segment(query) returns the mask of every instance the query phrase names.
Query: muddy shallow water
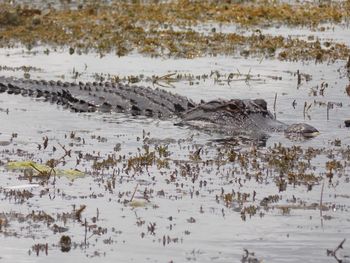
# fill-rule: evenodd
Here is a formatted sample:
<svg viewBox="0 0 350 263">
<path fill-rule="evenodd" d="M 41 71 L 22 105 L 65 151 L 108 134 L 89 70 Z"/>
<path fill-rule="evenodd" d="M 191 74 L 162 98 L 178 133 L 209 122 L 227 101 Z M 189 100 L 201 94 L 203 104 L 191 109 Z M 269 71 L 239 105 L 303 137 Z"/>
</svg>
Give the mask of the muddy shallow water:
<svg viewBox="0 0 350 263">
<path fill-rule="evenodd" d="M 121 77 L 142 75 L 143 79 L 135 85 L 153 85 L 147 78 L 173 73 L 193 76 L 193 78 L 184 77 L 175 82 L 154 85 L 187 96 L 195 101 L 219 98 L 264 98 L 272 112 L 276 94 L 276 118 L 286 123 L 307 122 L 320 130 L 320 136 L 307 141 L 291 141 L 278 133 L 272 134 L 265 147 L 257 149 L 260 155 L 254 156 L 254 145 L 232 146 L 219 144 L 211 140 L 221 136 L 173 125 L 177 120 L 163 121 L 112 114 L 86 114 L 69 112 L 56 105 L 19 96 L 0 94 L 0 151 L 2 164 L 0 168 L 1 235 L 0 262 L 41 262 L 84 261 L 91 257 L 96 262 L 235 262 L 244 261 L 245 249 L 249 250 L 249 257 L 269 262 L 336 262 L 335 258 L 327 255 L 327 249 L 335 249 L 343 239 L 348 239 L 336 255 L 345 261 L 350 257 L 349 184 L 350 129 L 344 127 L 344 120 L 349 119 L 350 101 L 345 89 L 349 83 L 344 60 L 333 63 L 297 62 L 284 62 L 269 59 L 230 57 L 206 57 L 189 60 L 175 59 L 147 58 L 136 54 L 119 58 L 114 55 L 100 56 L 96 54 L 69 55 L 65 49 L 45 54 L 45 47 L 29 51 L 19 48 L 0 50 L 1 75 L 23 77 L 25 72 L 17 67 L 31 66 L 37 69 L 29 72 L 31 78 L 73 81 L 78 71 L 78 81 L 93 81 L 96 74 L 109 74 Z M 73 151 L 57 169 L 78 169 L 86 174 L 73 180 L 68 176 L 59 176 L 43 184 L 34 178 L 30 187 L 24 171 L 6 169 L 7 161 L 32 160 L 45 163 L 49 158 L 59 158 L 64 152 L 59 143 Z M 277 151 L 284 152 L 275 145 L 279 143 L 284 147 L 300 146 L 303 152 L 297 151 L 297 162 L 286 171 L 265 161 Z M 318 176 L 322 179 L 287 185 L 284 190 L 278 183 L 284 173 L 293 172 L 293 169 Z M 145 144 L 155 151 L 157 160 L 148 166 L 133 166 L 128 170 L 130 158 L 145 154 Z M 126 156 L 109 168 L 93 169 L 93 161 L 100 162 L 109 156 Z M 62 235 L 69 235 L 73 243 L 69 252 L 61 252 L 59 242 Z M 246 153 L 247 165 L 244 160 L 227 162 L 227 149 L 237 153 Z M 332 181 L 328 182 L 326 162 L 339 161 L 343 167 L 331 170 L 334 174 Z M 27 198 L 10 191 L 12 186 L 19 191 L 23 189 L 33 194 Z M 262 205 L 263 198 L 277 194 L 277 201 Z M 308 162 L 306 151 L 311 147 L 318 153 Z M 55 233 L 52 229 L 54 224 L 67 228 L 67 232 Z M 43 211 L 51 216 L 53 221 L 32 215 Z M 167 147 L 169 157 L 160 156 L 159 145 Z M 243 213 L 243 208 L 252 206 L 259 210 L 255 213 Z M 47 251 L 33 248 L 35 244 L 48 244 Z M 86 206 L 79 217 L 72 216 L 81 205 Z M 201 159 L 196 158 L 195 152 L 202 146 Z M 48 147 L 43 150 L 44 137 L 48 137 Z M 330 109 L 327 120 L 327 103 L 335 106 Z M 229 84 L 227 80 L 230 73 L 235 73 Z M 244 193 L 249 194 L 249 198 L 238 198 Z M 298 86 L 297 70 L 302 76 Z M 232 201 L 228 193 L 235 193 Z M 262 165 L 257 168 L 253 165 L 257 162 Z"/>
</svg>

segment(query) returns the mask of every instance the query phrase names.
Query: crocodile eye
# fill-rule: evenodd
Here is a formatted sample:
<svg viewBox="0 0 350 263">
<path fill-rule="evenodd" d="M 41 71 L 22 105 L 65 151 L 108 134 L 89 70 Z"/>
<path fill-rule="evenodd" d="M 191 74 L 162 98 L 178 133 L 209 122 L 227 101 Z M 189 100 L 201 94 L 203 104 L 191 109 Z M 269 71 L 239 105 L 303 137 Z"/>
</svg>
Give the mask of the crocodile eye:
<svg viewBox="0 0 350 263">
<path fill-rule="evenodd" d="M 230 111 L 235 110 L 237 110 L 237 105 L 235 104 L 230 104 L 232 103 L 228 104 L 226 107 L 226 110 Z"/>
<path fill-rule="evenodd" d="M 151 109 L 146 109 L 145 111 L 145 115 L 149 117 L 152 117 L 153 115 L 153 110 Z"/>
</svg>

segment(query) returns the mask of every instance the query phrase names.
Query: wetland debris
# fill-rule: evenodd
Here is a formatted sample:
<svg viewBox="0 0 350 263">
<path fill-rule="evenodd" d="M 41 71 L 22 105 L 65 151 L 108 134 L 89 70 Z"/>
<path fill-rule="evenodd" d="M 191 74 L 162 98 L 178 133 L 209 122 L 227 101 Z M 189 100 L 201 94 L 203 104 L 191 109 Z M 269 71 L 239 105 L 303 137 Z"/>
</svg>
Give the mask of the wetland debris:
<svg viewBox="0 0 350 263">
<path fill-rule="evenodd" d="M 76 149 L 76 144 L 71 144 L 70 156 L 81 155 L 79 166 L 84 167 L 90 176 L 83 180 L 90 180 L 87 185 L 74 182 L 70 182 L 62 187 L 65 180 L 60 180 L 53 185 L 44 185 L 31 192 L 35 197 L 25 201 L 28 205 L 36 204 L 37 200 L 44 199 L 50 204 L 54 204 L 55 200 L 78 203 L 73 210 L 60 212 L 47 208 L 43 211 L 35 211 L 29 214 L 11 213 L 0 214 L 1 224 L 0 235 L 40 238 L 43 233 L 47 233 L 66 236 L 76 241 L 70 240 L 71 246 L 63 246 L 56 235 L 48 249 L 63 250 L 81 249 L 81 253 L 90 253 L 95 246 L 100 249 L 97 254 L 109 253 L 108 246 L 116 243 L 134 246 L 125 236 L 130 235 L 163 247 L 186 244 L 201 225 L 210 217 L 218 220 L 222 217 L 249 222 L 250 218 L 257 217 L 265 225 L 268 216 L 279 216 L 289 218 L 291 213 L 307 218 L 305 212 L 318 215 L 318 210 L 348 209 L 332 202 L 315 203 L 320 200 L 306 199 L 300 193 L 308 191 L 319 191 L 322 179 L 329 175 L 333 180 L 325 182 L 325 186 L 334 189 L 347 182 L 346 172 L 348 168 L 349 151 L 344 144 L 335 143 L 322 149 L 306 148 L 299 146 L 288 147 L 281 144 L 276 144 L 269 147 L 247 146 L 239 149 L 228 145 L 211 145 L 191 144 L 181 140 L 164 144 L 160 141 L 154 146 L 149 144 L 150 133 L 144 131 L 135 142 L 135 152 L 125 153 L 123 144 L 123 151 L 114 151 L 115 141 L 109 145 L 109 150 L 104 153 L 94 150 L 84 153 L 83 149 Z M 118 219 L 122 223 L 131 218 L 124 214 L 136 213 L 136 222 L 128 225 L 129 229 L 124 231 L 126 235 L 120 235 L 121 231 L 115 229 L 115 217 L 106 217 L 103 210 L 110 207 L 120 212 Z M 84 147 L 93 141 L 97 145 L 105 143 L 94 136 L 87 136 L 85 144 L 80 144 L 84 139 L 76 133 L 72 133 L 64 139 Z M 97 202 L 104 202 L 96 211 L 96 215 L 85 218 L 86 206 L 80 202 L 87 204 L 90 210 Z M 248 250 L 242 257 L 242 262 L 260 262 L 259 258 Z M 1 197 L 13 204 L 13 197 L 7 195 L 9 189 L 0 188 Z M 196 203 L 184 209 L 191 209 L 189 214 L 180 209 L 170 209 L 185 203 Z M 42 154 L 46 139 L 39 138 L 41 150 L 35 149 L 36 153 Z M 51 154 L 59 154 L 50 150 L 52 144 L 49 140 L 45 151 Z M 181 150 L 180 158 L 174 153 L 174 146 Z M 324 162 L 330 161 L 324 165 L 317 163 L 321 155 Z M 32 234 L 33 222 L 38 230 Z M 97 161 L 104 165 L 92 167 Z M 190 156 L 199 154 L 201 158 L 191 158 Z M 76 163 L 70 158 L 66 158 L 66 162 Z M 174 238 L 174 230 L 181 234 Z M 140 200 L 146 200 L 140 205 L 136 204 Z M 32 159 L 41 159 L 34 154 Z M 24 230 L 19 233 L 18 226 Z M 128 167 L 129 162 L 135 166 Z M 19 178 L 21 174 L 13 173 Z M 294 198 L 288 199 L 292 193 Z M 155 217 L 147 217 L 152 213 Z M 79 194 L 74 190 L 79 188 Z M 256 223 L 256 219 L 249 223 Z M 242 255 L 235 255 L 240 259 Z"/>
<path fill-rule="evenodd" d="M 65 163 L 65 157 L 71 157 L 71 150 L 67 150 L 65 146 L 64 146 L 59 143 L 59 147 L 60 146 L 64 152 L 59 158 L 52 158 L 47 161 L 46 164 L 39 164 L 31 160 L 27 161 L 10 161 L 5 165 L 8 170 L 24 170 L 24 177 L 31 182 L 35 178 L 41 180 L 41 184 L 47 183 L 52 176 L 54 176 L 54 182 L 57 176 L 64 176 L 69 179 L 73 180 L 77 178 L 85 176 L 85 174 L 77 169 L 58 169 L 57 166 Z M 43 144 L 38 144 L 39 151 L 44 150 L 48 147 L 49 140 L 47 136 L 43 138 Z M 57 147 L 53 146 L 53 152 L 56 152 L 56 148 Z"/>
<path fill-rule="evenodd" d="M 331 256 L 335 258 L 335 259 L 338 263 L 342 263 L 343 261 L 343 260 L 338 258 L 337 252 L 341 249 L 343 249 L 343 246 L 346 240 L 345 237 L 336 248 L 332 250 L 331 249 L 327 249 L 327 256 Z"/>
<path fill-rule="evenodd" d="M 134 84 L 140 83 L 141 84 L 150 84 L 154 86 L 158 85 L 165 88 L 174 88 L 176 84 L 181 82 L 186 83 L 191 86 L 197 86 L 209 80 L 213 81 L 216 85 L 230 85 L 237 82 L 243 82 L 247 83 L 247 79 L 249 79 L 249 82 L 260 82 L 266 79 L 277 80 L 281 80 L 282 76 L 272 75 L 252 74 L 250 71 L 246 74 L 240 73 L 237 68 L 237 72 L 233 71 L 227 73 L 218 71 L 218 70 L 207 73 L 199 74 L 193 74 L 178 72 L 170 72 L 164 75 L 156 75 L 148 76 L 144 74 L 122 76 L 97 72 L 92 75 L 95 81 L 100 82 L 109 81 L 113 83 Z"/>
<path fill-rule="evenodd" d="M 41 68 L 36 67 L 28 65 L 18 66 L 14 66 L 0 65 L 0 71 L 8 71 L 12 72 L 23 71 L 24 74 L 30 74 L 28 73 L 32 71 L 35 72 L 43 72 L 43 69 Z"/>
<path fill-rule="evenodd" d="M 321 225 L 323 228 L 323 208 L 322 210 L 323 204 L 323 196 L 324 190 L 325 180 L 323 180 L 321 188 L 320 199 L 319 208 L 320 206 L 320 211 Z"/>
<path fill-rule="evenodd" d="M 32 251 L 36 253 L 36 256 L 39 256 L 40 252 L 44 252 L 47 257 L 48 253 L 48 243 L 38 243 L 32 246 Z"/>
<path fill-rule="evenodd" d="M 347 61 L 347 62 L 345 66 L 349 73 L 350 73 L 350 54 Z"/>
<path fill-rule="evenodd" d="M 74 211 L 75 213 L 75 218 L 79 221 L 81 221 L 81 215 L 84 210 L 85 210 L 86 206 L 87 205 L 81 205 L 80 208 Z"/>
<path fill-rule="evenodd" d="M 18 26 L 20 23 L 20 18 L 17 12 L 13 10 L 1 10 L 0 13 L 0 25 L 3 26 Z"/>
<path fill-rule="evenodd" d="M 343 107 L 343 104 L 340 102 L 330 102 L 330 100 L 327 104 L 327 120 L 329 120 L 329 112 L 330 110 L 335 108 L 336 107 Z"/>
<path fill-rule="evenodd" d="M 69 252 L 71 249 L 72 243 L 71 238 L 67 235 L 62 235 L 59 242 L 60 248 L 61 246 L 61 251 L 64 252 Z"/>
<path fill-rule="evenodd" d="M 275 118 L 276 120 L 276 109 L 277 97 L 277 93 L 275 93 L 274 101 L 273 108 Z"/>
<path fill-rule="evenodd" d="M 138 187 L 139 185 L 138 183 L 135 187 L 135 188 L 129 202 L 132 202 L 135 195 Z"/>
<path fill-rule="evenodd" d="M 250 252 L 246 249 L 244 249 L 244 253 L 246 253 L 242 256 L 241 261 L 241 263 L 260 263 L 263 261 L 259 260 L 256 256 L 255 258 L 255 254 L 254 252 Z"/>
<path fill-rule="evenodd" d="M 349 58 L 349 48 L 344 44 L 327 41 L 321 44 L 319 40 L 305 40 L 279 36 L 263 35 L 261 31 L 257 34 L 255 29 L 250 36 L 246 34 L 226 33 L 212 31 L 205 34 L 193 30 L 193 26 L 199 23 L 214 22 L 238 23 L 247 26 L 264 23 L 270 23 L 274 21 L 278 23 L 314 26 L 321 22 L 329 21 L 340 23 L 347 15 L 347 4 L 343 5 L 336 2 L 321 5 L 306 3 L 295 5 L 280 2 L 266 1 L 256 1 L 254 5 L 242 3 L 231 4 L 215 3 L 208 1 L 195 2 L 182 0 L 158 3 L 126 3 L 118 1 L 110 5 L 101 4 L 93 8 L 96 12 L 90 13 L 91 8 L 86 6 L 75 10 L 51 10 L 50 15 L 41 15 L 42 11 L 11 6 L 2 4 L 1 7 L 8 13 L 5 23 L 12 23 L 12 26 L 6 26 L 2 29 L 1 46 L 15 46 L 18 41 L 30 49 L 39 43 L 54 46 L 70 46 L 68 52 L 80 54 L 95 50 L 102 55 L 109 52 L 114 52 L 119 56 L 124 56 L 134 51 L 151 56 L 194 58 L 206 55 L 232 55 L 276 57 L 281 60 L 313 60 L 318 62 Z M 156 83 L 162 85 L 159 78 Z"/>
<path fill-rule="evenodd" d="M 41 179 L 45 181 L 47 180 L 54 174 L 57 176 L 63 176 L 71 180 L 78 178 L 84 177 L 85 175 L 86 174 L 76 169 L 55 169 L 55 170 L 51 167 L 47 165 L 39 164 L 33 161 L 11 161 L 6 164 L 6 168 L 9 170 L 23 170 L 25 175 L 26 175 L 30 182 L 33 178 L 36 178 Z M 33 172 L 34 170 L 36 173 L 35 175 Z"/>
<path fill-rule="evenodd" d="M 350 84 L 346 86 L 345 90 L 348 96 L 350 96 Z"/>
</svg>

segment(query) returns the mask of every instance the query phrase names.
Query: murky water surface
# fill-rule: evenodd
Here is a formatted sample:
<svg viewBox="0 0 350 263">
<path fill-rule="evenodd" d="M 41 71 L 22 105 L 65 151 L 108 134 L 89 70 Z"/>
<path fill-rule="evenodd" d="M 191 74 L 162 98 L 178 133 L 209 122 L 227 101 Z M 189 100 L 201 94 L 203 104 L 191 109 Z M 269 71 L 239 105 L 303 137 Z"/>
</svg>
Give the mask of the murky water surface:
<svg viewBox="0 0 350 263">
<path fill-rule="evenodd" d="M 0 135 L 1 170 L 0 184 L 1 220 L 0 231 L 1 237 L 0 262 L 43 262 L 82 261 L 93 257 L 95 262 L 238 262 L 245 257 L 244 248 L 250 252 L 249 257 L 269 262 L 337 262 L 334 258 L 327 255 L 327 249 L 335 249 L 343 239 L 347 239 L 337 254 L 338 258 L 349 261 L 350 251 L 349 186 L 350 134 L 343 122 L 350 118 L 350 101 L 346 91 L 349 80 L 343 61 L 319 64 L 313 62 L 284 62 L 262 58 L 208 57 L 193 59 L 158 59 L 143 57 L 136 54 L 119 58 L 114 55 L 99 56 L 95 54 L 69 55 L 65 49 L 46 54 L 44 47 L 29 51 L 19 48 L 0 50 L 1 75 L 23 77 L 25 72 L 19 67 L 32 65 L 36 70 L 29 70 L 30 78 L 75 81 L 92 81 L 97 76 L 143 76 L 140 84 L 152 86 L 150 79 L 153 75 L 161 76 L 171 73 L 182 74 L 183 78 L 176 82 L 153 84 L 197 101 L 219 98 L 264 98 L 279 120 L 287 123 L 306 122 L 320 130 L 320 136 L 307 141 L 291 141 L 278 133 L 272 134 L 265 147 L 257 149 L 250 145 L 236 146 L 223 145 L 212 141 L 220 136 L 173 125 L 176 120 L 163 121 L 112 114 L 86 114 L 70 112 L 57 105 L 9 94 L 0 94 Z M 58 159 L 65 153 L 60 145 L 72 151 L 56 169 L 78 169 L 86 175 L 75 179 L 65 173 L 45 183 L 33 177 L 31 186 L 23 170 L 8 170 L 5 165 L 10 161 L 27 160 L 43 163 L 52 158 Z M 294 150 L 295 165 L 289 164 L 280 147 L 293 147 L 294 144 L 304 150 Z M 145 144 L 156 157 L 147 167 L 136 160 L 141 155 L 146 158 Z M 71 237 L 72 246 L 69 252 L 62 252 L 59 243 L 62 234 Z M 301 180 L 293 185 L 290 174 L 312 174 L 317 180 Z M 117 159 L 112 166 L 98 169 L 94 165 L 109 157 Z M 337 37 L 349 45 L 349 35 L 339 30 Z M 286 162 L 287 166 L 274 164 L 269 158 Z M 54 224 L 67 229 L 62 233 L 55 231 Z M 161 156 L 162 147 L 167 147 L 168 157 Z M 77 216 L 77 210 L 83 205 L 87 207 Z M 302 28 L 302 34 L 317 34 Z M 232 154 L 241 155 L 230 162 L 229 158 Z M 297 70 L 302 76 L 298 86 Z M 44 245 L 43 249 L 33 248 L 37 244 Z M 231 73 L 235 74 L 231 81 L 226 81 Z M 44 149 L 43 144 L 47 136 L 48 146 Z M 200 158 L 194 153 L 201 147 Z M 319 37 L 335 36 L 319 33 Z M 332 160 L 336 166 L 330 169 Z M 43 216 L 43 212 L 53 219 Z"/>
</svg>

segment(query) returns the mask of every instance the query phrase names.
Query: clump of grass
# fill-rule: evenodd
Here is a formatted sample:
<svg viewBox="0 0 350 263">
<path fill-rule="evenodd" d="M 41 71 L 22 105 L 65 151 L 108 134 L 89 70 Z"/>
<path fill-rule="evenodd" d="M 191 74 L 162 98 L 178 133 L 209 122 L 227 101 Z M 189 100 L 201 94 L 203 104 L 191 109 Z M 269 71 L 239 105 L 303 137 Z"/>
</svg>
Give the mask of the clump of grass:
<svg viewBox="0 0 350 263">
<path fill-rule="evenodd" d="M 207 55 L 227 55 L 240 54 L 244 56 L 264 55 L 270 57 L 276 57 L 281 60 L 315 60 L 319 62 L 346 58 L 350 55 L 349 48 L 345 45 L 331 42 L 321 43 L 317 40 L 312 42 L 303 40 L 271 36 L 254 33 L 250 36 L 233 33 L 217 33 L 215 29 L 205 35 L 187 28 L 198 23 L 214 22 L 221 23 L 237 23 L 244 26 L 264 24 L 278 24 L 314 26 L 327 21 L 337 23 L 346 18 L 346 4 L 338 3 L 324 4 L 320 5 L 308 3 L 293 5 L 282 3 L 266 1 L 258 1 L 253 4 L 247 3 L 234 3 L 207 1 L 191 1 L 181 0 L 162 3 L 146 2 L 148 3 L 117 1 L 110 6 L 101 4 L 82 6 L 76 10 L 52 10 L 46 11 L 2 5 L 3 10 L 0 14 L 0 23 L 3 27 L 0 39 L 0 46 L 14 46 L 18 41 L 29 48 L 39 43 L 43 43 L 55 46 L 66 46 L 71 54 L 88 52 L 92 50 L 102 53 L 114 52 L 119 56 L 123 56 L 135 51 L 150 56 L 177 57 L 192 58 Z M 174 26 L 180 29 L 173 30 Z"/>
</svg>

